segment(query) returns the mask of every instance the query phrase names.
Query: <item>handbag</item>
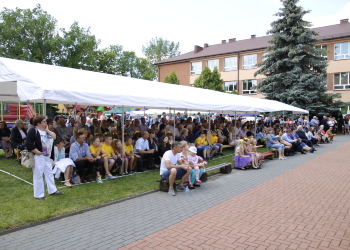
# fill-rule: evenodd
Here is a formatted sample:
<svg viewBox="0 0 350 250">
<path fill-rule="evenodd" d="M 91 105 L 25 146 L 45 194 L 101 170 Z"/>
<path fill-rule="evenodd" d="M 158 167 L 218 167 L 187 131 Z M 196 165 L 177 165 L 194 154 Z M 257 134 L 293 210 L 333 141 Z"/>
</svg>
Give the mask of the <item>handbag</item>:
<svg viewBox="0 0 350 250">
<path fill-rule="evenodd" d="M 23 150 L 19 153 L 21 153 L 21 165 L 27 168 L 33 168 L 34 166 L 34 155 L 33 153 L 28 151 L 29 150 Z"/>
</svg>

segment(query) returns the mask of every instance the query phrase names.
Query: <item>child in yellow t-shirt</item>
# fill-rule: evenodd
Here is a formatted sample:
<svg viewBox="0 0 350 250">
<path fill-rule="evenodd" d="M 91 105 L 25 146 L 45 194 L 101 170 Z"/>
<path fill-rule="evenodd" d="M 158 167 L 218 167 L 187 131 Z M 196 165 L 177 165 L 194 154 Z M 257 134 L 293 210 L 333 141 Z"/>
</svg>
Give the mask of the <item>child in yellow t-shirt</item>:
<svg viewBox="0 0 350 250">
<path fill-rule="evenodd" d="M 90 152 L 92 156 L 95 160 L 97 164 L 102 166 L 102 163 L 106 172 L 105 179 L 112 179 L 116 178 L 110 173 L 112 166 L 109 166 L 108 163 L 107 154 L 102 151 L 102 149 L 103 143 L 102 145 L 98 136 L 96 136 L 92 138 L 92 144 L 89 148 Z M 103 183 L 100 174 L 99 170 L 97 173 L 97 177 L 96 182 L 99 183 Z"/>
<path fill-rule="evenodd" d="M 219 153 L 217 154 L 223 155 L 222 151 L 223 149 L 223 145 L 219 143 L 218 144 L 218 139 L 217 132 L 215 131 L 211 131 L 211 132 L 209 136 L 210 145 L 212 149 L 211 155 L 213 155 L 217 153 L 219 150 Z"/>
<path fill-rule="evenodd" d="M 121 159 L 117 157 L 112 146 L 112 140 L 113 142 L 112 136 L 111 134 L 107 134 L 106 136 L 105 134 L 105 141 L 103 145 L 102 143 L 102 147 L 101 149 L 102 153 L 106 154 L 107 159 L 108 163 L 108 169 L 109 169 L 113 172 L 115 172 L 119 167 L 122 163 Z"/>
<path fill-rule="evenodd" d="M 125 155 L 128 157 L 129 161 L 129 166 L 130 172 L 128 173 L 134 173 L 134 170 L 136 166 L 136 160 L 134 159 L 140 158 L 140 156 L 136 154 L 134 154 L 134 148 L 132 144 L 132 138 L 128 136 L 125 136 L 125 141 L 124 145 Z"/>
<path fill-rule="evenodd" d="M 208 145 L 207 135 L 205 131 L 202 131 L 199 137 L 196 139 L 194 143 L 197 148 L 197 152 L 203 152 L 203 156 L 204 160 L 208 160 L 209 159 L 210 151 L 210 147 Z"/>
</svg>

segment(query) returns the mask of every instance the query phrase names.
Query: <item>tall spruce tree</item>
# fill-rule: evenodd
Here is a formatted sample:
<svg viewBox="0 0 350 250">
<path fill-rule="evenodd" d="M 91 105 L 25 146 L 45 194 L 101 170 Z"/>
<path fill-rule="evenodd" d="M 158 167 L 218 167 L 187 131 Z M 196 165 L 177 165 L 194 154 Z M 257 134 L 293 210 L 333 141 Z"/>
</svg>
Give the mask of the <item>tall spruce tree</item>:
<svg viewBox="0 0 350 250">
<path fill-rule="evenodd" d="M 325 80 L 327 64 L 327 60 L 321 56 L 325 52 L 314 45 L 318 41 L 314 37 L 318 34 L 310 29 L 311 23 L 303 20 L 303 16 L 310 12 L 297 5 L 298 0 L 281 0 L 283 7 L 276 15 L 280 18 L 271 23 L 271 28 L 267 34 L 272 34 L 272 38 L 269 42 L 273 45 L 267 48 L 264 60 L 257 65 L 262 67 L 255 73 L 255 77 L 260 74 L 266 76 L 258 85 L 258 90 L 262 92 L 268 99 L 276 100 L 308 110 L 313 114 L 328 113 L 334 113 L 339 111 L 339 107 L 347 105 L 342 102 L 334 99 L 342 98 L 340 94 L 326 93 L 327 89 Z"/>
</svg>

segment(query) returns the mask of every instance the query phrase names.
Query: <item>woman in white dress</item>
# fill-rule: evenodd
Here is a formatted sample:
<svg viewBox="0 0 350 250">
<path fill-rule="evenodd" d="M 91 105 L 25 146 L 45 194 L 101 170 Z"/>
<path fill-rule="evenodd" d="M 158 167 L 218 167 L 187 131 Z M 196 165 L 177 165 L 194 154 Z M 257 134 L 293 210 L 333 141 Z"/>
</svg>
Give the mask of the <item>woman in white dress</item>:
<svg viewBox="0 0 350 250">
<path fill-rule="evenodd" d="M 71 177 L 73 172 L 73 167 L 75 167 L 75 165 L 73 161 L 69 158 L 65 158 L 65 143 L 63 139 L 58 137 L 55 141 L 54 154 L 54 162 L 55 164 L 54 169 L 55 177 L 58 179 L 60 176 L 61 172 L 64 173 L 64 177 L 65 181 L 64 180 L 64 185 L 68 187 L 72 187 L 70 180 Z"/>
</svg>

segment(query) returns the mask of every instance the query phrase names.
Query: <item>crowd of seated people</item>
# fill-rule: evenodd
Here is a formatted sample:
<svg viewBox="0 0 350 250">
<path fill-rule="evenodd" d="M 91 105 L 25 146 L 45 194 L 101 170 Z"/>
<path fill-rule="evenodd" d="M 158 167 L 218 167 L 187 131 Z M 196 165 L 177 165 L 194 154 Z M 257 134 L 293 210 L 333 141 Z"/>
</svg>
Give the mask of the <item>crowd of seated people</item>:
<svg viewBox="0 0 350 250">
<path fill-rule="evenodd" d="M 59 177 L 64 184 L 69 187 L 73 184 L 89 182 L 93 178 L 98 183 L 103 183 L 102 176 L 106 179 L 114 179 L 118 175 L 125 175 L 160 168 L 163 156 L 168 151 L 173 149 L 172 145 L 177 141 L 182 141 L 195 148 L 196 153 L 205 161 L 212 159 L 223 154 L 223 145 L 230 145 L 235 147 L 235 160 L 236 168 L 245 169 L 251 164 L 253 169 L 260 169 L 262 156 L 255 150 L 263 145 L 278 151 L 280 160 L 285 160 L 288 156 L 292 156 L 299 152 L 303 154 L 316 151 L 316 146 L 323 143 L 332 143 L 337 131 L 337 121 L 332 117 L 323 117 L 320 122 L 316 116 L 309 121 L 308 117 L 301 117 L 294 119 L 275 117 L 267 117 L 263 120 L 258 120 L 256 124 L 252 121 L 246 121 L 241 117 L 231 117 L 217 114 L 205 117 L 199 113 L 191 115 L 186 113 L 173 115 L 164 113 L 160 116 L 142 116 L 132 119 L 126 118 L 124 123 L 102 114 L 100 118 L 94 117 L 89 113 L 79 112 L 66 118 L 59 116 L 45 119 L 49 130 L 55 134 L 57 139 L 54 143 L 56 157 L 54 161 L 59 165 Z M 7 129 L 6 122 L 0 122 L 0 141 L 6 157 L 12 157 L 12 149 L 16 149 L 16 158 L 20 162 L 20 151 L 26 147 L 27 127 L 33 126 L 33 118 L 26 127 L 22 120 L 17 120 L 11 130 Z M 124 130 L 124 146 L 121 140 Z M 69 165 L 62 167 L 63 163 L 68 161 Z M 61 160 L 70 158 L 58 164 Z M 345 122 L 349 122 L 346 116 Z"/>
</svg>

